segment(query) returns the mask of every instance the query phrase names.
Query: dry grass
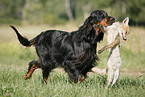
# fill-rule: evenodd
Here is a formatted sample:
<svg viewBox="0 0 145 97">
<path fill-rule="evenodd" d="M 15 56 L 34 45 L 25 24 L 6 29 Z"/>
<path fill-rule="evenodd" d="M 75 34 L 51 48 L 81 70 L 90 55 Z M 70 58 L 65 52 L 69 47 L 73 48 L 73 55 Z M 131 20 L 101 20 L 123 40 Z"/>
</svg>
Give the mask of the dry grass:
<svg viewBox="0 0 145 97">
<path fill-rule="evenodd" d="M 126 47 L 127 49 L 133 51 L 131 52 L 140 53 L 145 53 L 145 42 L 144 38 L 145 34 L 145 28 L 141 27 L 131 27 L 130 32 L 129 36 L 128 34 L 128 38 L 127 42 L 124 42 L 123 40 L 122 45 L 124 45 L 125 49 Z"/>
<path fill-rule="evenodd" d="M 121 44 L 127 49 L 132 51 L 133 52 L 137 53 L 141 52 L 145 53 L 145 49 L 144 51 L 145 45 L 144 37 L 145 35 L 145 28 L 141 27 L 131 27 L 130 29 L 130 33 L 127 38 L 128 38 L 127 42 L 123 40 Z M 77 30 L 80 25 L 74 26 L 75 25 L 70 23 L 66 25 L 56 26 L 52 26 L 44 25 L 36 26 L 33 25 L 29 26 L 31 25 L 21 26 L 16 26 L 18 30 L 19 30 L 21 34 L 29 38 L 30 39 L 34 37 L 43 31 L 47 30 L 51 30 L 53 29 L 67 31 L 69 32 Z M 3 41 L 9 41 L 14 40 L 12 41 L 17 41 L 16 38 L 16 37 L 13 31 L 9 26 L 10 25 L 1 25 L 0 28 L 1 29 L 0 32 L 0 42 Z M 104 37 L 105 43 L 104 41 L 100 43 L 98 48 L 103 45 L 106 44 L 106 40 Z"/>
</svg>

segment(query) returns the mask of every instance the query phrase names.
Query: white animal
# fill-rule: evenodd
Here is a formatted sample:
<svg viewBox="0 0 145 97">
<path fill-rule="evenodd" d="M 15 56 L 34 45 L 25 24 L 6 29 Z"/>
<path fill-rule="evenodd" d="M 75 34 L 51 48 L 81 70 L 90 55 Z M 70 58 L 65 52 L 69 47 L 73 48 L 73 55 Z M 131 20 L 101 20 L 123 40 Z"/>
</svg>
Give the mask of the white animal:
<svg viewBox="0 0 145 97">
<path fill-rule="evenodd" d="M 128 17 L 124 19 L 122 23 L 118 22 L 116 22 L 106 28 L 105 27 L 105 31 L 106 31 L 108 35 L 107 34 L 108 45 L 104 46 L 103 48 L 98 51 L 99 54 L 108 49 L 109 49 L 109 53 L 107 63 L 108 67 L 108 71 L 107 86 L 106 88 L 108 88 L 110 85 L 112 81 L 112 85 L 110 86 L 113 86 L 116 82 L 119 76 L 119 71 L 122 64 L 122 62 L 120 54 L 120 38 L 124 40 L 127 40 L 126 35 L 130 34 L 129 33 L 129 24 L 128 26 L 129 21 L 129 17 Z"/>
</svg>

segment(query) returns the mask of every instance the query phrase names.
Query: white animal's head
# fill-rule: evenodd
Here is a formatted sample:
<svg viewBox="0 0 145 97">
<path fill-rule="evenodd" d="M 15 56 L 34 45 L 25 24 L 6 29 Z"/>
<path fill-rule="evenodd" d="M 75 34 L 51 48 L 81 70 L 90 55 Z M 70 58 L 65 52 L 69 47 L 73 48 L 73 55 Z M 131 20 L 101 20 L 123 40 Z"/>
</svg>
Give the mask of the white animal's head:
<svg viewBox="0 0 145 97">
<path fill-rule="evenodd" d="M 124 19 L 120 26 L 121 26 L 121 30 L 119 30 L 119 33 L 121 37 L 123 40 L 127 40 L 126 36 L 128 35 L 130 31 L 128 23 L 129 23 L 129 17 L 128 17 Z"/>
</svg>

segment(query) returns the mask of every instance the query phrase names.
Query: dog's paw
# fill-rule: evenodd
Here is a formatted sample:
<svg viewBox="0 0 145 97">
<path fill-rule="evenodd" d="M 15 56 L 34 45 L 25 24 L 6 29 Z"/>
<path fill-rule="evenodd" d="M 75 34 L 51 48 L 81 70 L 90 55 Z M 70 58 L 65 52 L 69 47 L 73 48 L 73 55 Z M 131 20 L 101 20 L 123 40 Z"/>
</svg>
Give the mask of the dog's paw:
<svg viewBox="0 0 145 97">
<path fill-rule="evenodd" d="M 29 77 L 26 75 L 24 75 L 24 78 L 26 81 Z"/>
</svg>

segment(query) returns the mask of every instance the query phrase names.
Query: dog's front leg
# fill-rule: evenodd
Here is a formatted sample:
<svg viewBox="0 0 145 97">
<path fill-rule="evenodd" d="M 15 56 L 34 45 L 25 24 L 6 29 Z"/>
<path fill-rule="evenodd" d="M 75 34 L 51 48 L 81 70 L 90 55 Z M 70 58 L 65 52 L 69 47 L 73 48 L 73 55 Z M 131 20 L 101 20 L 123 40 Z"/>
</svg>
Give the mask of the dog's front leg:
<svg viewBox="0 0 145 97">
<path fill-rule="evenodd" d="M 73 63 L 72 60 L 67 60 L 65 63 L 64 67 L 66 72 L 67 72 L 69 76 L 71 81 L 75 83 L 80 82 L 82 82 L 85 78 L 83 74 L 81 74 L 80 70 L 76 68 L 76 64 Z"/>
<path fill-rule="evenodd" d="M 113 47 L 114 47 L 119 44 L 119 34 L 118 34 L 113 42 L 108 45 L 104 46 L 103 48 L 98 51 L 98 54 L 100 54 L 104 51 Z"/>
</svg>

